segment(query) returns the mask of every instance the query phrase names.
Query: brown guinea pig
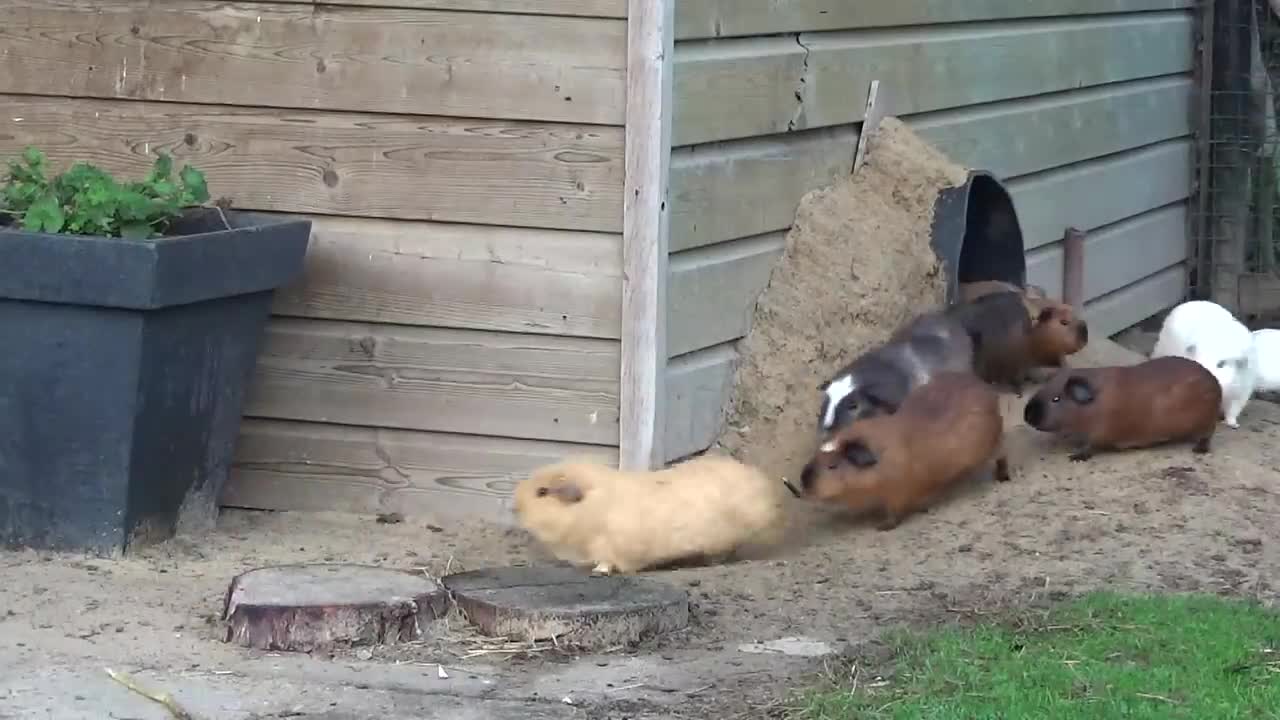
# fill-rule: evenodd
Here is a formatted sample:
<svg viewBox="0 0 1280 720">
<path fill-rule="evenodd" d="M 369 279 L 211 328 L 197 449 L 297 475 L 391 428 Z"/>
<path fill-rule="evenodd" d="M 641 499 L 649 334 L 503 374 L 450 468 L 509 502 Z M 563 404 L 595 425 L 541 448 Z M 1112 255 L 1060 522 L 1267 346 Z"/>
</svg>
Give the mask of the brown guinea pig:
<svg viewBox="0 0 1280 720">
<path fill-rule="evenodd" d="M 1082 350 L 1088 344 L 1088 327 L 1086 321 L 1079 317 L 1071 305 L 1046 299 L 1037 301 L 1039 309 L 1032 323 L 1028 341 L 1028 351 L 1033 367 L 1063 367 L 1065 358 Z"/>
<path fill-rule="evenodd" d="M 885 515 L 880 530 L 896 528 L 908 514 L 927 508 L 948 488 L 994 461 L 996 480 L 1007 481 L 1010 475 L 1003 444 L 1003 424 L 996 391 L 970 372 L 944 372 L 909 393 L 895 414 L 870 417 L 852 422 L 834 433 L 800 472 L 801 496 L 823 501 L 841 503 L 855 511 L 879 507 Z"/>
<path fill-rule="evenodd" d="M 1024 419 L 1031 428 L 1065 437 L 1080 448 L 1070 456 L 1073 461 L 1086 461 L 1098 450 L 1115 450 L 1148 447 L 1169 442 L 1195 440 L 1193 451 L 1199 455 L 1210 451 L 1210 442 L 1218 423 L 1222 389 L 1215 377 L 1196 361 L 1171 356 L 1148 360 L 1133 366 L 1064 369 L 1059 371 L 1035 393 L 1024 409 Z"/>
<path fill-rule="evenodd" d="M 1016 292 L 1022 294 L 1028 307 L 1029 314 L 1033 316 L 1038 313 L 1039 309 L 1038 301 L 1045 301 L 1049 299 L 1047 293 L 1042 287 L 1028 284 L 1024 287 L 1020 287 L 1012 283 L 994 280 L 960 283 L 958 290 L 958 302 L 969 302 L 983 296 L 999 292 Z"/>
<path fill-rule="evenodd" d="M 541 467 L 515 486 L 513 507 L 520 524 L 551 550 L 559 559 L 581 566 L 593 566 L 598 573 L 629 573 L 685 560 L 723 560 L 743 545 L 777 543 L 783 529 L 785 496 L 782 481 L 769 478 L 758 469 L 726 456 L 702 455 L 661 470 L 649 472 L 625 472 L 595 461 L 567 461 Z"/>
<path fill-rule="evenodd" d="M 1017 291 L 991 292 L 971 301 L 952 306 L 948 311 L 966 330 L 974 344 L 974 371 L 986 382 L 1008 385 L 1019 396 L 1033 369 L 1043 366 L 1062 367 L 1064 356 L 1077 352 L 1087 344 L 1088 337 L 1087 324 L 1077 318 L 1069 305 L 1045 299 L 1034 300 L 1039 310 L 1031 314 L 1025 296 Z"/>
</svg>

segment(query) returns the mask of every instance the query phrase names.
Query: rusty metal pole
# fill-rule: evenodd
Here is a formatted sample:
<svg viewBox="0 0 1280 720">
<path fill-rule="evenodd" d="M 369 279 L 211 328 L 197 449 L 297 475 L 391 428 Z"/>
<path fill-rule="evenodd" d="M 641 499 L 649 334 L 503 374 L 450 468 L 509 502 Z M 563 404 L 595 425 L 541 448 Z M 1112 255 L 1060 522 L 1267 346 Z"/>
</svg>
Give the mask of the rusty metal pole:
<svg viewBox="0 0 1280 720">
<path fill-rule="evenodd" d="M 1063 301 L 1079 311 L 1084 309 L 1084 265 L 1083 258 L 1086 233 L 1073 227 L 1068 227 L 1064 233 L 1063 246 Z"/>
</svg>

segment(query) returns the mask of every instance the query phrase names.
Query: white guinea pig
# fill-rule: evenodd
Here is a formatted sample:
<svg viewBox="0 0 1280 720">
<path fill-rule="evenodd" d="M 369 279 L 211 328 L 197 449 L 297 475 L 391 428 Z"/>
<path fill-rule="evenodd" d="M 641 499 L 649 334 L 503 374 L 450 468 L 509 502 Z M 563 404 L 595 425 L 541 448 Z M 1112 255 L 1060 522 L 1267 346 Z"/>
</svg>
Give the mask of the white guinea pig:
<svg viewBox="0 0 1280 720">
<path fill-rule="evenodd" d="M 1239 428 L 1238 418 L 1254 392 L 1257 381 L 1258 362 L 1252 333 L 1225 308 L 1209 301 L 1189 301 L 1174 308 L 1165 319 L 1151 357 L 1178 356 L 1194 360 L 1209 370 L 1218 380 L 1223 389 L 1222 410 L 1227 426 Z"/>
<path fill-rule="evenodd" d="M 1256 390 L 1271 392 L 1280 392 L 1280 329 L 1260 329 L 1253 333 L 1255 349 L 1257 360 L 1257 377 Z"/>
</svg>

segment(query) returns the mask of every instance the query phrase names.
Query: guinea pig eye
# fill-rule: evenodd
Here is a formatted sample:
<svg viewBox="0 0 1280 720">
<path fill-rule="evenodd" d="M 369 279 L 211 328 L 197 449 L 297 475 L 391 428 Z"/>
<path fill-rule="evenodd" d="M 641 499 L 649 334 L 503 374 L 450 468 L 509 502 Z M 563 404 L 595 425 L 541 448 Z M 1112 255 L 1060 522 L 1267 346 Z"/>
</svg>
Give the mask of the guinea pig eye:
<svg viewBox="0 0 1280 720">
<path fill-rule="evenodd" d="M 1217 363 L 1217 367 L 1220 369 L 1226 367 L 1226 360 L 1222 360 Z"/>
<path fill-rule="evenodd" d="M 539 487 L 534 494 L 538 497 L 544 497 L 548 495 L 549 489 L 545 487 Z"/>
<path fill-rule="evenodd" d="M 1051 402 L 1054 403 L 1059 403 L 1061 398 L 1060 396 L 1055 396 L 1051 398 Z"/>
<path fill-rule="evenodd" d="M 1068 319 L 1064 318 L 1060 320 L 1060 324 L 1065 327 L 1070 325 L 1070 321 Z"/>
</svg>

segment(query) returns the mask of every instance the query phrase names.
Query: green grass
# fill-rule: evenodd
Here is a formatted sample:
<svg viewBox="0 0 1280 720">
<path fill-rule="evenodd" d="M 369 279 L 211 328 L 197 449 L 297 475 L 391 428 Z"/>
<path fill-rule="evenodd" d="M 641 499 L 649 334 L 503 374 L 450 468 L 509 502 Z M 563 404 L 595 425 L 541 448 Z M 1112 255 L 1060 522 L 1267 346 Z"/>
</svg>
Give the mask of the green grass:
<svg viewBox="0 0 1280 720">
<path fill-rule="evenodd" d="M 792 716 L 798 720 L 1040 720 L 1110 718 L 1137 720 L 1280 719 L 1280 615 L 1253 604 L 1203 596 L 1128 596 L 1096 594 L 1012 621 L 965 628 L 951 627 L 926 635 L 898 634 L 891 639 L 894 652 L 888 683 L 877 687 L 870 677 L 844 678 L 841 687 L 802 694 Z"/>
</svg>

